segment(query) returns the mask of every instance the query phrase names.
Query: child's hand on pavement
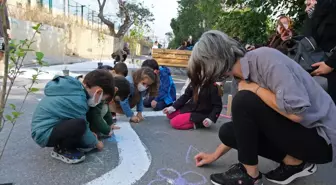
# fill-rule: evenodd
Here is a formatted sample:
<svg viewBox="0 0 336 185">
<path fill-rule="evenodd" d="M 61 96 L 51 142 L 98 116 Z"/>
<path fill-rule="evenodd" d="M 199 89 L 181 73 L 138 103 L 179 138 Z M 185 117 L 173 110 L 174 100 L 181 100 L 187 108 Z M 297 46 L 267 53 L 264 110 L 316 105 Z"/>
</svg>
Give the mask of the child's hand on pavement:
<svg viewBox="0 0 336 185">
<path fill-rule="evenodd" d="M 139 122 L 144 120 L 144 117 L 142 116 L 142 112 L 138 112 L 136 116 L 139 118 Z"/>
<path fill-rule="evenodd" d="M 97 146 L 96 144 L 96 148 L 100 151 L 103 150 L 104 146 L 104 145 L 102 141 L 98 141 Z"/>
<path fill-rule="evenodd" d="M 140 121 L 140 119 L 136 116 L 132 116 L 130 120 L 131 122 L 135 123 L 139 123 Z"/>
<path fill-rule="evenodd" d="M 208 128 L 209 127 L 213 124 L 213 120 L 212 122 L 209 118 L 206 118 L 203 122 L 204 127 Z"/>
<path fill-rule="evenodd" d="M 112 124 L 111 126 L 111 130 L 119 130 L 121 128 L 115 124 Z"/>
</svg>

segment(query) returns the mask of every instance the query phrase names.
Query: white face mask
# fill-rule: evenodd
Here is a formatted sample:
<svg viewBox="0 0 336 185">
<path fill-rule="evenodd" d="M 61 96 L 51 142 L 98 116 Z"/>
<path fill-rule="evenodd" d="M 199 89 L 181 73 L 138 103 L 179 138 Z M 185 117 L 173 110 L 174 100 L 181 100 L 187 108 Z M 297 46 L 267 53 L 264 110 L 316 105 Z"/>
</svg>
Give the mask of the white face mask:
<svg viewBox="0 0 336 185">
<path fill-rule="evenodd" d="M 138 91 L 141 92 L 145 91 L 149 88 L 147 86 L 146 88 L 143 84 L 139 83 L 137 89 L 138 87 Z"/>
<path fill-rule="evenodd" d="M 97 92 L 95 92 L 94 95 L 87 100 L 88 106 L 92 107 L 96 107 L 101 101 L 103 96 L 103 94 L 102 92 L 98 99 L 98 102 L 95 102 Z"/>
</svg>

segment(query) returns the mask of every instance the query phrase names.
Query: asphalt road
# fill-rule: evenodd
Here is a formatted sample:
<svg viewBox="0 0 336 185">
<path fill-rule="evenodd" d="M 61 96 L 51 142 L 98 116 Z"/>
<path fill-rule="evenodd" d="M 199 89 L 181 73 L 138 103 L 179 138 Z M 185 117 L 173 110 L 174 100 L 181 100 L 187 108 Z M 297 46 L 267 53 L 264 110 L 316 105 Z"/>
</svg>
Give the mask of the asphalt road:
<svg viewBox="0 0 336 185">
<path fill-rule="evenodd" d="M 127 119 L 120 117 L 118 122 L 124 124 L 124 131 L 117 132 L 115 139 L 104 139 L 105 149 L 101 152 L 87 154 L 85 162 L 75 165 L 65 164 L 50 157 L 50 149 L 42 149 L 35 144 L 30 135 L 30 125 L 32 113 L 38 102 L 43 96 L 42 91 L 29 97 L 24 107 L 24 114 L 15 126 L 6 146 L 3 155 L 0 159 L 0 183 L 13 183 L 21 185 L 70 185 L 85 184 L 94 180 L 105 174 L 118 170 L 124 172 L 108 176 L 96 184 L 127 185 L 133 179 L 138 179 L 132 184 L 141 185 L 196 185 L 209 184 L 209 174 L 223 172 L 237 161 L 236 151 L 231 151 L 213 164 L 202 168 L 197 168 L 194 163 L 193 158 L 199 151 L 209 152 L 214 151 L 220 142 L 217 135 L 218 130 L 221 125 L 229 120 L 220 118 L 216 125 L 210 129 L 179 131 L 171 128 L 167 119 L 159 113 L 153 113 L 148 108 L 145 112 L 158 115 L 147 116 L 145 120 L 139 124 L 131 124 L 130 130 L 126 127 Z M 320 165 L 317 173 L 307 178 L 295 181 L 293 185 L 335 185 L 333 176 L 336 171 L 331 165 Z M 17 86 L 10 97 L 10 102 L 18 104 L 22 99 L 25 92 Z M 260 159 L 260 170 L 264 173 L 274 168 L 276 164 L 265 159 Z M 0 151 L 2 150 L 11 126 L 8 123 L 0 134 Z M 182 86 L 185 76 L 174 76 L 178 93 Z M 43 80 L 38 86 L 42 88 L 47 80 Z M 22 80 L 16 85 L 22 85 L 27 80 Z M 125 167 L 120 169 L 123 164 L 129 164 Z M 223 98 L 224 103 L 226 100 L 227 93 Z M 141 148 L 145 149 L 145 157 Z M 135 132 L 138 138 L 133 137 Z M 138 164 L 144 166 L 131 166 Z M 265 181 L 266 185 L 272 184 Z"/>
</svg>

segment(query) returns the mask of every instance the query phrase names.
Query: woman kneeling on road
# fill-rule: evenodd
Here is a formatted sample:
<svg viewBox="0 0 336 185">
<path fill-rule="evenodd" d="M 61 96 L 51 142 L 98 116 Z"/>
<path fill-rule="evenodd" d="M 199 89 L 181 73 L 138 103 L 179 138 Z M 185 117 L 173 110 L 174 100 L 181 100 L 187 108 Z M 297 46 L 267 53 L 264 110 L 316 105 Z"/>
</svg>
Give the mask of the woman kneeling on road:
<svg viewBox="0 0 336 185">
<path fill-rule="evenodd" d="M 336 108 L 331 98 L 313 78 L 297 64 L 280 52 L 271 48 L 260 48 L 247 53 L 236 41 L 219 31 L 211 31 L 204 33 L 192 53 L 188 69 L 189 76 L 192 84 L 208 84 L 232 75 L 240 81 L 238 87 L 239 91 L 234 97 L 232 107 L 232 122 L 223 124 L 219 132 L 219 137 L 222 143 L 213 154 L 200 153 L 195 158 L 197 167 L 212 163 L 232 148 L 237 149 L 239 163 L 234 165 L 227 172 L 211 175 L 211 181 L 216 185 L 242 185 L 251 185 L 262 184 L 262 175 L 258 169 L 258 155 L 280 163 L 279 167 L 265 175 L 268 180 L 280 184 L 288 184 L 297 178 L 313 174 L 317 169 L 315 164 L 322 164 L 331 162 L 336 148 Z"/>
</svg>

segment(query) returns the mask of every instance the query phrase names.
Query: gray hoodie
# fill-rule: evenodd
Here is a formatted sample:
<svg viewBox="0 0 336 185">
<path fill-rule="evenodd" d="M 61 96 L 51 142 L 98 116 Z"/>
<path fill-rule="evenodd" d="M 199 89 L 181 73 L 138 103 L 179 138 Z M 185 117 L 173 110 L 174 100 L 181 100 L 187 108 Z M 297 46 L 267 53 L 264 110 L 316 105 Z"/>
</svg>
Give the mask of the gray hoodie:
<svg viewBox="0 0 336 185">
<path fill-rule="evenodd" d="M 333 161 L 336 162 L 336 107 L 332 99 L 322 87 L 314 80 L 312 76 L 308 73 L 298 64 L 277 50 L 270 48 L 263 47 L 249 52 L 240 60 L 243 75 L 245 80 L 254 82 L 258 84 L 262 87 L 271 90 L 276 96 L 276 101 L 280 110 L 289 114 L 294 114 L 299 115 L 303 118 L 300 124 L 307 128 L 315 128 L 320 136 L 324 138 L 328 144 L 332 144 L 333 150 Z"/>
</svg>

